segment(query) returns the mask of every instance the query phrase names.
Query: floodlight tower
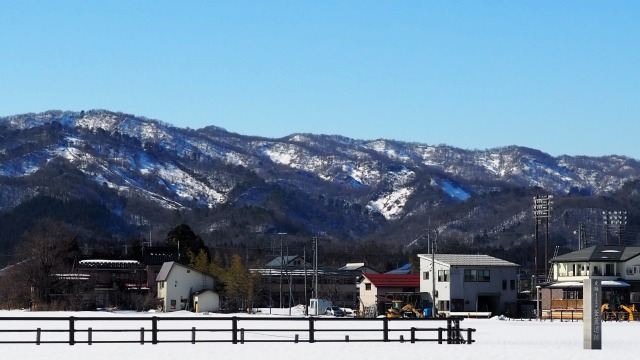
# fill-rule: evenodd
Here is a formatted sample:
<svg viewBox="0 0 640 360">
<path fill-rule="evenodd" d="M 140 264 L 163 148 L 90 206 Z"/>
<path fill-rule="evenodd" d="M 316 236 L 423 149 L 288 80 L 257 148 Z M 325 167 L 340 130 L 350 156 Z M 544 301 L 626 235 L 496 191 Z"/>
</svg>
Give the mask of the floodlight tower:
<svg viewBox="0 0 640 360">
<path fill-rule="evenodd" d="M 538 259 L 539 258 L 538 251 L 539 247 L 538 238 L 538 231 L 539 225 L 544 218 L 545 222 L 545 252 L 544 256 L 545 266 L 544 274 L 546 279 L 548 275 L 548 265 L 549 231 L 549 220 L 553 195 L 538 195 L 533 198 L 533 213 L 535 221 L 535 237 L 534 260 L 534 287 L 537 285 L 538 279 L 537 280 L 539 268 Z"/>
<path fill-rule="evenodd" d="M 622 229 L 626 226 L 627 222 L 627 211 L 602 211 L 603 218 L 603 222 L 605 227 L 605 245 L 609 245 L 609 235 L 611 228 L 615 229 L 618 236 L 618 245 L 622 245 L 621 235 Z"/>
</svg>

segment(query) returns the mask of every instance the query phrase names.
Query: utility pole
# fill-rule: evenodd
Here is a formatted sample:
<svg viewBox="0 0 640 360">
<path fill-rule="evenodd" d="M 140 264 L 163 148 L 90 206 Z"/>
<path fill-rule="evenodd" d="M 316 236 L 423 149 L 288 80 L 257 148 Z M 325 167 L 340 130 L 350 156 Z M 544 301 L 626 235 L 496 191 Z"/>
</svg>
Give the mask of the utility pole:
<svg viewBox="0 0 640 360">
<path fill-rule="evenodd" d="M 315 314 L 317 317 L 319 311 L 318 304 L 319 295 L 318 292 L 318 239 L 317 237 L 313 237 L 312 239 L 314 243 L 314 298 L 316 299 L 315 304 Z"/>
<path fill-rule="evenodd" d="M 283 233 L 279 233 L 280 237 L 280 261 L 281 259 L 280 266 L 279 287 L 279 307 L 282 308 L 283 306 L 282 281 L 283 282 L 284 261 L 283 249 L 282 234 Z"/>
<path fill-rule="evenodd" d="M 581 222 L 580 221 L 579 226 L 577 231 L 578 235 L 578 241 L 579 239 L 578 246 L 578 250 L 583 249 L 588 247 L 588 243 L 586 233 L 585 225 Z M 574 230 L 574 234 L 576 233 Z"/>
<path fill-rule="evenodd" d="M 306 243 L 303 248 L 303 259 L 304 279 L 304 299 L 305 303 L 304 310 L 305 315 L 308 315 L 308 306 L 307 285 L 307 281 L 306 252 Z"/>
<path fill-rule="evenodd" d="M 436 278 L 437 272 L 436 274 L 435 260 L 436 244 L 437 238 L 437 234 L 436 232 L 436 237 L 433 242 L 432 245 L 432 300 L 432 309 L 431 316 L 434 317 L 436 316 Z"/>
<path fill-rule="evenodd" d="M 288 298 L 289 316 L 291 316 L 292 298 L 292 273 L 288 270 L 289 254 L 289 245 L 287 245 L 287 253 L 286 251 L 287 257 L 287 263 L 285 267 L 289 279 L 288 281 L 289 293 Z"/>
</svg>

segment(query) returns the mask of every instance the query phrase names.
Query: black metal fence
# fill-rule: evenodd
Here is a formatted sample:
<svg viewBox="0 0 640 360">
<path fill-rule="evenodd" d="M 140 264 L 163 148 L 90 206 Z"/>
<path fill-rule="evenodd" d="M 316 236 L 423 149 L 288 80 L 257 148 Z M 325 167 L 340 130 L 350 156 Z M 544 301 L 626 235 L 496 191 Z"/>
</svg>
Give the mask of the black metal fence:
<svg viewBox="0 0 640 360">
<path fill-rule="evenodd" d="M 153 316 L 71 317 L 0 317 L 0 344 L 47 344 L 60 343 L 72 345 L 78 344 L 121 343 L 157 344 L 162 343 L 228 343 L 237 344 L 267 342 L 306 342 L 310 343 L 325 342 L 436 342 L 440 344 L 470 344 L 474 342 L 472 335 L 475 329 L 470 328 L 464 329 L 460 328 L 461 318 L 433 319 L 404 319 L 314 318 L 260 317 L 223 317 L 197 316 L 189 317 Z"/>
</svg>

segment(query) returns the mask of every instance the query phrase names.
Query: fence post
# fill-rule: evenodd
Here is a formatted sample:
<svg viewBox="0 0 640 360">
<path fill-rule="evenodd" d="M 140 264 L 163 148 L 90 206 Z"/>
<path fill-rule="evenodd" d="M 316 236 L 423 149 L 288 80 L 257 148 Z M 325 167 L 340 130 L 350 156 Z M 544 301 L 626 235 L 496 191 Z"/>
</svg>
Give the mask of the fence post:
<svg viewBox="0 0 640 360">
<path fill-rule="evenodd" d="M 383 318 L 383 341 L 385 342 L 389 342 L 389 333 L 388 318 Z"/>
<path fill-rule="evenodd" d="M 416 329 L 415 327 L 411 327 L 411 333 L 410 331 L 411 337 L 411 343 L 415 343 L 416 341 Z"/>
<path fill-rule="evenodd" d="M 315 341 L 314 335 L 315 333 L 314 325 L 315 323 L 315 319 L 311 318 L 309 318 L 309 343 L 314 343 Z"/>
<path fill-rule="evenodd" d="M 438 344 L 442 344 L 443 342 L 443 330 L 445 330 L 441 327 L 439 327 L 438 330 Z"/>
<path fill-rule="evenodd" d="M 447 344 L 451 344 L 452 332 L 452 326 L 451 319 L 447 319 Z"/>
<path fill-rule="evenodd" d="M 70 318 L 69 316 L 69 345 L 75 345 L 75 319 L 72 315 Z"/>
<path fill-rule="evenodd" d="M 152 320 L 152 344 L 158 344 L 158 320 L 157 316 L 153 316 L 151 320 Z"/>
<path fill-rule="evenodd" d="M 243 344 L 244 344 L 245 340 L 245 330 L 246 329 L 242 328 L 240 330 L 240 343 Z"/>
<path fill-rule="evenodd" d="M 294 339 L 294 343 L 298 343 L 299 341 L 299 334 L 295 334 Z"/>
<path fill-rule="evenodd" d="M 87 334 L 88 340 L 88 345 L 92 345 L 92 328 L 90 327 L 89 326 Z"/>
<path fill-rule="evenodd" d="M 233 316 L 232 319 L 232 342 L 233 344 L 237 344 L 238 342 L 237 336 L 238 326 L 238 320 L 236 316 Z"/>
<path fill-rule="evenodd" d="M 192 336 L 191 343 L 194 344 L 196 343 L 196 327 L 192 327 Z"/>
<path fill-rule="evenodd" d="M 473 343 L 472 336 L 473 330 L 472 328 L 468 328 L 467 331 L 467 344 L 471 345 Z"/>
<path fill-rule="evenodd" d="M 41 328 L 37 328 L 36 335 L 36 345 L 40 345 L 41 341 Z"/>
<path fill-rule="evenodd" d="M 144 327 L 141 327 L 140 330 L 140 344 L 143 345 L 144 345 L 145 341 L 145 332 Z"/>
</svg>

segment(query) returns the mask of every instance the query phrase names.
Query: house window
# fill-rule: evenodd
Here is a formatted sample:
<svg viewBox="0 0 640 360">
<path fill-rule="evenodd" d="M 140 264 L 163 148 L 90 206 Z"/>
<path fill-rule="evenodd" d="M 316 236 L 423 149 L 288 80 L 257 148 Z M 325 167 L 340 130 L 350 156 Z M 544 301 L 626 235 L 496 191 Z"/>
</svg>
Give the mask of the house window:
<svg viewBox="0 0 640 360">
<path fill-rule="evenodd" d="M 429 280 L 429 273 L 430 272 L 427 271 L 423 272 L 423 280 Z"/>
<path fill-rule="evenodd" d="M 513 280 L 510 280 L 510 290 L 515 290 L 515 280 L 511 279 Z"/>
<path fill-rule="evenodd" d="M 438 282 L 449 282 L 449 270 L 438 270 Z"/>
<path fill-rule="evenodd" d="M 441 311 L 449 311 L 449 306 L 450 304 L 448 300 L 439 300 L 438 303 L 438 310 Z"/>
<path fill-rule="evenodd" d="M 371 290 L 371 283 L 366 283 L 365 286 L 365 290 L 367 290 L 367 291 Z"/>
<path fill-rule="evenodd" d="M 605 276 L 614 276 L 614 268 L 613 264 L 605 264 Z"/>
<path fill-rule="evenodd" d="M 571 300 L 578 299 L 582 299 L 583 293 L 582 295 L 582 290 L 563 290 L 562 300 L 563 299 L 567 299 Z"/>
<path fill-rule="evenodd" d="M 490 270 L 478 270 L 477 273 L 477 277 L 479 282 L 490 282 Z"/>
<path fill-rule="evenodd" d="M 636 304 L 636 303 L 640 303 L 640 292 L 631 292 L 630 295 L 630 302 Z"/>
<path fill-rule="evenodd" d="M 172 299 L 170 302 L 171 309 L 176 309 L 176 303 L 177 303 L 175 299 Z"/>
<path fill-rule="evenodd" d="M 464 281 L 467 282 L 476 282 L 477 280 L 477 270 L 473 269 L 465 269 L 464 272 Z"/>
<path fill-rule="evenodd" d="M 502 280 L 502 290 L 507 290 L 507 280 Z"/>
</svg>

